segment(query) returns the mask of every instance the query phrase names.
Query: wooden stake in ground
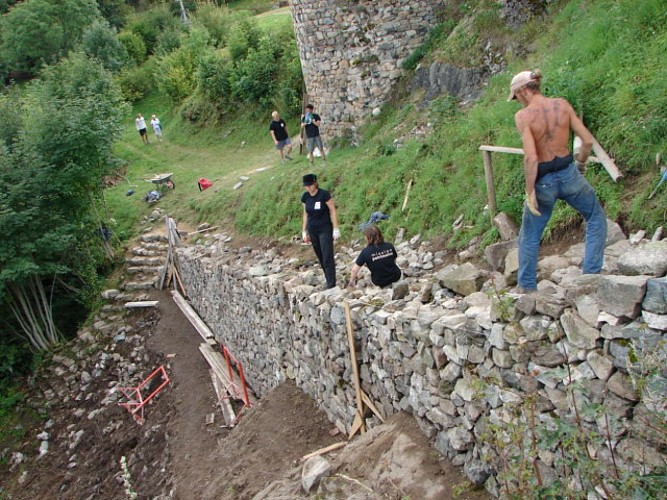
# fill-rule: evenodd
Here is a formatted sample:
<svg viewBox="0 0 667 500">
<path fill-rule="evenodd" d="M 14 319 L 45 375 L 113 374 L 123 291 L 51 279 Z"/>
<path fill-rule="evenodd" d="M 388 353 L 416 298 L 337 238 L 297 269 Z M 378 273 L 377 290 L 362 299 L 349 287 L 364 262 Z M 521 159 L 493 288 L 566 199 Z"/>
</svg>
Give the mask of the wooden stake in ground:
<svg viewBox="0 0 667 500">
<path fill-rule="evenodd" d="M 360 420 L 360 429 L 361 433 L 365 433 L 365 426 L 363 416 L 363 401 L 361 393 L 361 388 L 355 348 L 353 329 L 351 318 L 351 314 L 348 302 L 344 301 L 344 309 L 346 320 L 348 338 L 353 374 L 353 380 L 355 388 L 357 408 L 355 420 Z"/>
<path fill-rule="evenodd" d="M 365 433 L 365 424 L 364 415 L 365 407 L 367 407 L 384 423 L 384 419 L 372 402 L 369 396 L 365 393 L 361 387 L 357 362 L 352 321 L 349 304 L 346 300 L 343 304 L 346 320 L 347 331 L 351 360 L 353 371 L 353 377 L 355 388 L 357 408 L 355 413 L 355 417 L 349 435 L 350 440 L 357 432 Z"/>
<path fill-rule="evenodd" d="M 404 200 L 402 206 L 401 211 L 402 213 L 405 209 L 407 205 L 411 188 L 413 183 L 413 179 L 410 179 L 407 185 Z"/>
</svg>

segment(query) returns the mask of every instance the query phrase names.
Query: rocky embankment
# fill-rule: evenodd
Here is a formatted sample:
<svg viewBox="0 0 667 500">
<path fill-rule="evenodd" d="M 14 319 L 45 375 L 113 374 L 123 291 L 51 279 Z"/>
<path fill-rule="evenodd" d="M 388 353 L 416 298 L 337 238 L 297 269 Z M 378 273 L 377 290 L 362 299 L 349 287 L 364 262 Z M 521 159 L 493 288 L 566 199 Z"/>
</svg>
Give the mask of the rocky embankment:
<svg viewBox="0 0 667 500">
<path fill-rule="evenodd" d="M 89 327 L 82 328 L 78 333 L 78 338 L 59 347 L 56 353 L 31 378 L 27 387 L 26 416 L 33 415 L 38 427 L 35 437 L 28 418 L 15 432 L 28 431 L 19 449 L 4 449 L 1 455 L 6 462 L 0 494 L 4 498 L 121 498 L 137 491 L 149 498 L 171 498 L 171 479 L 165 472 L 169 458 L 166 426 L 174 410 L 163 405 L 159 393 L 146 411 L 151 417 L 139 433 L 131 415 L 118 403 L 130 401 L 120 389 L 136 387 L 157 367 L 167 361 L 147 347 L 146 343 L 155 326 L 157 315 L 155 309 L 127 306 L 148 301 L 147 291 L 153 288 L 161 273 L 166 244 L 158 234 L 144 234 L 129 256 L 129 279 L 120 284 L 119 290 L 106 290 L 102 296 L 107 302 L 94 317 Z M 150 384 L 141 391 L 143 397 L 147 396 L 146 388 L 156 386 Z M 124 456 L 124 467 L 118 460 Z"/>
<path fill-rule="evenodd" d="M 391 290 L 376 289 L 365 277 L 353 291 L 336 288 L 322 292 L 322 273 L 309 259 L 283 256 L 275 249 L 232 248 L 232 236 L 217 233 L 177 252 L 181 275 L 191 302 L 217 336 L 242 362 L 251 386 L 260 396 L 286 378 L 292 379 L 323 408 L 341 431 L 349 431 L 355 415 L 355 399 L 345 322 L 344 301 L 351 307 L 363 389 L 385 417 L 402 410 L 413 414 L 421 428 L 440 452 L 462 467 L 470 479 L 498 496 L 499 451 L 488 437 L 491 429 L 510 431 L 517 423 L 517 408 L 530 397 L 536 404 L 536 421 L 543 423 L 579 418 L 585 430 L 609 437 L 590 452 L 605 466 L 647 473 L 664 463 L 665 457 L 657 441 L 641 432 L 656 411 L 655 402 L 635 384 L 641 360 L 665 355 L 667 314 L 667 241 L 656 234 L 651 242 L 638 233 L 628 240 L 617 225 L 610 221 L 603 275 L 582 275 L 579 267 L 583 254 L 583 243 L 573 246 L 563 254 L 540 259 L 538 293 L 520 296 L 509 291 L 516 279 L 517 259 L 512 226 L 506 223 L 501 232 L 508 240 L 484 249 L 488 265 L 472 264 L 481 253 L 477 243 L 458 255 L 455 264 L 418 237 L 396 244 L 405 279 Z M 536 465 L 544 481 L 553 481 L 561 472 L 556 442 L 541 449 Z M 338 246 L 336 258 L 340 283 L 360 248 Z M 578 409 L 598 405 L 601 410 L 577 417 Z M 367 423 L 372 427 L 377 420 L 367 413 Z"/>
</svg>

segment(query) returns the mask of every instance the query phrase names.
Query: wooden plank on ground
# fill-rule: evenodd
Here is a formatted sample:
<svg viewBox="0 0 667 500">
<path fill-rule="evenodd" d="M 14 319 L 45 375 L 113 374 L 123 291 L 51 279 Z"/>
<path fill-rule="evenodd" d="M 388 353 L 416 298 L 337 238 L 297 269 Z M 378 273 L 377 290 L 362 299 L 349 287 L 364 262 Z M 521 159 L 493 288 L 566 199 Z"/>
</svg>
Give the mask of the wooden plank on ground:
<svg viewBox="0 0 667 500">
<path fill-rule="evenodd" d="M 145 308 L 149 308 L 158 306 L 159 301 L 155 300 L 156 301 L 136 301 L 126 302 L 123 306 L 128 309 Z"/>
<path fill-rule="evenodd" d="M 236 421 L 236 416 L 225 391 L 220 386 L 220 382 L 217 375 L 213 369 L 209 371 L 217 397 L 218 402 L 226 424 L 229 426 L 233 426 Z"/>
<path fill-rule="evenodd" d="M 342 442 L 339 442 L 326 447 L 307 454 L 301 457 L 301 461 L 304 461 L 312 457 L 324 454 L 338 449 L 343 447 L 347 444 L 347 440 Z"/>
<path fill-rule="evenodd" d="M 211 368 L 214 370 L 221 382 L 223 390 L 227 390 L 232 386 L 232 382 L 229 377 L 228 372 L 224 358 L 221 354 L 216 351 L 208 344 L 200 344 L 199 349 Z"/>
<path fill-rule="evenodd" d="M 202 354 L 209 364 L 217 373 L 224 389 L 229 391 L 234 398 L 239 400 L 243 400 L 243 395 L 239 384 L 234 384 L 230 378 L 226 361 L 223 355 L 208 344 L 200 344 L 199 349 Z M 257 402 L 249 391 L 248 396 L 250 405 L 254 406 Z"/>
<path fill-rule="evenodd" d="M 176 303 L 207 344 L 211 345 L 215 345 L 214 335 L 205 323 L 194 310 L 176 290 L 172 290 L 171 293 L 175 303 Z"/>
</svg>

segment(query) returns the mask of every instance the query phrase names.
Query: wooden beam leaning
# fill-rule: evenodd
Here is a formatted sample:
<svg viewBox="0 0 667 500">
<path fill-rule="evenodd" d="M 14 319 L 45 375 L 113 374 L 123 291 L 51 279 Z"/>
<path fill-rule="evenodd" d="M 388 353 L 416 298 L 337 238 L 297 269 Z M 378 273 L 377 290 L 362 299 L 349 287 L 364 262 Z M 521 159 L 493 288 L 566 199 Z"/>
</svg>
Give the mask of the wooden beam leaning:
<svg viewBox="0 0 667 500">
<path fill-rule="evenodd" d="M 214 335 L 204 322 L 197 314 L 194 310 L 176 290 L 172 290 L 171 293 L 174 301 L 207 344 L 211 345 L 215 345 Z"/>
<path fill-rule="evenodd" d="M 346 320 L 347 331 L 353 375 L 353 379 L 355 388 L 357 408 L 357 417 L 355 417 L 355 422 L 359 417 L 360 423 L 360 429 L 361 433 L 365 433 L 365 426 L 363 416 L 363 400 L 356 355 L 353 330 L 350 307 L 348 302 L 344 301 L 343 303 Z"/>
</svg>

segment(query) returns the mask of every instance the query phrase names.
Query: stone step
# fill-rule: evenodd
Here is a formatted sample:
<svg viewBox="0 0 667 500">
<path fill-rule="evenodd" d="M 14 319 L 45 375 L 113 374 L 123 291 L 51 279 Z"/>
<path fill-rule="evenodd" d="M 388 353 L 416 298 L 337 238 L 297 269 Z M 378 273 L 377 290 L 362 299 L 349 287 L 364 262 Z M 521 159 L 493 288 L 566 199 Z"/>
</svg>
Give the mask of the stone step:
<svg viewBox="0 0 667 500">
<path fill-rule="evenodd" d="M 124 271 L 128 274 L 133 275 L 145 274 L 143 275 L 160 275 L 164 272 L 165 266 L 135 266 L 129 267 Z"/>
<path fill-rule="evenodd" d="M 141 247 L 146 249 L 158 251 L 165 253 L 167 252 L 168 246 L 166 243 L 158 242 L 141 242 Z"/>
<path fill-rule="evenodd" d="M 162 250 L 148 249 L 141 247 L 134 247 L 131 251 L 133 255 L 138 256 L 145 256 L 149 257 L 158 256 L 162 256 L 166 254 L 166 251 Z"/>
<path fill-rule="evenodd" d="M 155 277 L 155 278 L 149 281 L 137 282 L 127 282 L 122 285 L 123 289 L 128 291 L 137 290 L 146 290 L 156 288 L 156 286 L 159 282 L 159 277 Z"/>
<path fill-rule="evenodd" d="M 140 237 L 140 241 L 143 242 L 147 243 L 158 242 L 167 242 L 167 239 L 165 235 L 158 234 L 152 233 L 148 233 L 150 234 L 145 234 Z"/>
<path fill-rule="evenodd" d="M 126 263 L 130 266 L 160 266 L 165 262 L 165 258 L 151 257 L 134 257 L 126 259 Z"/>
</svg>

